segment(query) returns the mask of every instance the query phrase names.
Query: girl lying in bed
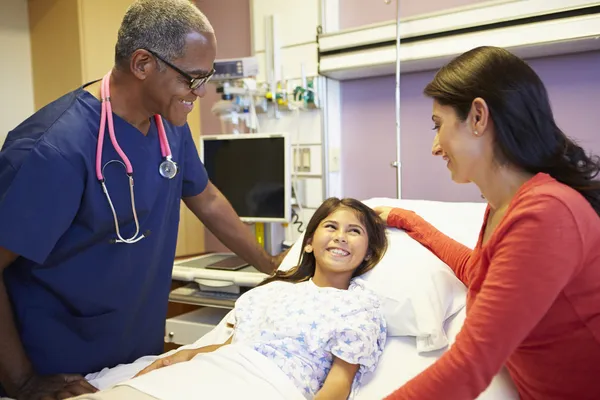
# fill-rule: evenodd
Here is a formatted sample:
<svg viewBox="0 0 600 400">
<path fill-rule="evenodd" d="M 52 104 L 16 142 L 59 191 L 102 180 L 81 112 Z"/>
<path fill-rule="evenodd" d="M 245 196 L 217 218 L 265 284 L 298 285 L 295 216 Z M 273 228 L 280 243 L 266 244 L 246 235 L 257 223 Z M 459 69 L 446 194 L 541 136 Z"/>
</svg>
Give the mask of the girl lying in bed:
<svg viewBox="0 0 600 400">
<path fill-rule="evenodd" d="M 286 271 L 279 271 L 256 288 L 245 293 L 237 300 L 229 321 L 233 326 L 233 335 L 222 344 L 178 351 L 170 356 L 159 359 L 141 371 L 128 385 L 139 388 L 134 382 L 154 375 L 153 380 L 161 378 L 154 374 L 191 362 L 207 362 L 207 358 L 220 356 L 230 361 L 233 353 L 246 352 L 244 357 L 259 357 L 277 368 L 296 394 L 286 393 L 285 398 L 346 399 L 359 387 L 364 374 L 375 369 L 386 342 L 386 325 L 376 295 L 367 289 L 358 277 L 373 268 L 382 258 L 387 246 L 384 224 L 372 210 L 357 200 L 330 198 L 317 209 L 307 226 L 298 266 Z M 247 384 L 246 398 L 266 398 L 266 388 Z M 230 383 L 236 373 L 225 366 L 221 384 Z M 218 361 L 207 370 L 213 379 L 220 379 L 214 374 L 218 365 L 224 365 L 225 361 Z M 197 389 L 205 390 L 202 382 L 205 375 L 197 373 Z M 258 376 L 272 386 L 275 379 L 271 376 Z M 101 393 L 82 398 L 109 399 Z M 160 398 L 156 393 L 145 392 Z M 251 393 L 258 389 L 262 393 Z"/>
</svg>

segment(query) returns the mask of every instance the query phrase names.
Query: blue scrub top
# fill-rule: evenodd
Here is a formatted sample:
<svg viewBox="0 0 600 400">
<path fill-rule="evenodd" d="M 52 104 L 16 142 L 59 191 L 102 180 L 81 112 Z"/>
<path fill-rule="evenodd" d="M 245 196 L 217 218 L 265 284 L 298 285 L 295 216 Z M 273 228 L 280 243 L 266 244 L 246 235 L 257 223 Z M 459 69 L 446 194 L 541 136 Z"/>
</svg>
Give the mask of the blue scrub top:
<svg viewBox="0 0 600 400">
<path fill-rule="evenodd" d="M 179 223 L 181 198 L 202 193 L 208 182 L 206 171 L 200 160 L 188 126 L 176 127 L 163 119 L 173 157 L 181 172 L 172 180 L 162 178 L 158 170 L 162 157 L 154 118 L 147 136 L 113 113 L 116 138 L 133 165 L 135 200 L 141 231 L 151 235 L 134 244 L 112 243 L 116 237 L 113 216 L 95 174 L 96 148 L 100 117 L 100 102 L 82 87 L 45 106 L 9 133 L 0 155 L 0 245 L 22 256 L 4 271 L 4 278 L 24 347 L 36 370 L 39 374 L 72 373 L 84 374 L 132 361 L 142 356 L 162 353 L 165 321 Z M 128 239 L 135 231 L 127 176 L 121 164 L 111 163 L 105 169 L 106 184 L 118 216 L 123 237 Z M 111 160 L 120 160 L 112 146 L 107 129 L 105 136 L 102 165 Z"/>
</svg>

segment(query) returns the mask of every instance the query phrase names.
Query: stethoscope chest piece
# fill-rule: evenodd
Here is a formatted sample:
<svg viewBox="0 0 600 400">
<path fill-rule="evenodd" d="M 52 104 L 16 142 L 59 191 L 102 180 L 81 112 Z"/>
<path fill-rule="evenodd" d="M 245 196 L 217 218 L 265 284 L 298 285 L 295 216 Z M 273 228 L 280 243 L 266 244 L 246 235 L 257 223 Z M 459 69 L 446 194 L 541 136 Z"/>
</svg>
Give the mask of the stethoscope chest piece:
<svg viewBox="0 0 600 400">
<path fill-rule="evenodd" d="M 178 167 L 176 163 L 170 159 L 166 159 L 160 164 L 159 168 L 159 172 L 161 176 L 168 179 L 172 179 L 177 175 L 178 171 Z"/>
</svg>

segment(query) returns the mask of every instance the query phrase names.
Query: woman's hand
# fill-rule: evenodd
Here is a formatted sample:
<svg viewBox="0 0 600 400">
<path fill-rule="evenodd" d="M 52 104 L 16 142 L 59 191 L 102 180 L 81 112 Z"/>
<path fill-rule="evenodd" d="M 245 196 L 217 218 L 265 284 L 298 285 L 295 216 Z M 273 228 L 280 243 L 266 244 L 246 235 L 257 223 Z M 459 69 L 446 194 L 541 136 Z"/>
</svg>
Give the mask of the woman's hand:
<svg viewBox="0 0 600 400">
<path fill-rule="evenodd" d="M 388 226 L 389 226 L 407 231 L 413 230 L 414 224 L 416 220 L 422 220 L 414 211 L 404 209 L 385 206 L 381 206 L 379 207 L 374 207 L 373 209 Z M 392 212 L 393 215 L 392 221 L 389 221 L 389 217 Z"/>
<path fill-rule="evenodd" d="M 373 209 L 379 216 L 383 221 L 383 222 L 387 224 L 387 221 L 389 214 L 393 209 L 392 207 L 382 206 L 378 207 L 373 208 Z"/>
<path fill-rule="evenodd" d="M 145 374 L 154 370 L 158 369 L 181 362 L 185 362 L 190 360 L 199 353 L 197 349 L 189 349 L 185 350 L 180 350 L 169 356 L 158 359 L 135 375 L 134 378 Z"/>
</svg>

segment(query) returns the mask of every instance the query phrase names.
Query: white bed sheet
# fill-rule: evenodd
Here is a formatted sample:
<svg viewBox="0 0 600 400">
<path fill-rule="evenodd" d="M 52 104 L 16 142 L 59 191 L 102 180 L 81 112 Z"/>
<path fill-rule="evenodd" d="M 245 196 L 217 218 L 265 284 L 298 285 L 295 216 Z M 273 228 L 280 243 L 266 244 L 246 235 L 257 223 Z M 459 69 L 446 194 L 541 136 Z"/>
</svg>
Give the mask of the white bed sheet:
<svg viewBox="0 0 600 400">
<path fill-rule="evenodd" d="M 420 355 L 417 351 L 415 338 L 407 337 L 389 337 L 380 362 L 374 374 L 367 377 L 365 383 L 356 396 L 356 400 L 368 400 L 381 399 L 408 381 L 433 363 L 442 355 L 445 350 L 441 350 Z M 87 375 L 86 377 L 92 384 L 100 389 L 105 389 L 126 381 L 132 378 L 135 374 L 158 358 L 172 353 L 172 351 L 159 356 L 149 356 L 140 358 L 133 363 L 105 369 L 97 373 Z M 506 370 L 504 368 L 493 380 L 489 387 L 476 400 L 514 400 L 519 399 L 516 389 Z M 223 342 L 230 336 L 232 330 L 226 327 L 225 318 L 214 329 L 193 344 L 181 348 L 195 348 Z M 465 320 L 465 310 L 464 308 L 446 322 L 446 328 L 449 340 L 453 343 Z M 169 381 L 163 384 L 168 388 Z M 10 400 L 5 397 L 0 400 Z"/>
<path fill-rule="evenodd" d="M 421 354 L 417 352 L 415 337 L 388 337 L 386 347 L 376 371 L 366 382 L 359 392 L 357 399 L 364 400 L 381 399 L 417 375 L 436 361 L 447 349 Z M 479 396 L 477 400 L 508 400 L 519 399 L 516 389 L 507 371 L 503 369 L 497 374 L 488 388 Z M 446 321 L 446 328 L 448 339 L 452 345 L 464 322 L 466 314 L 465 307 Z"/>
<path fill-rule="evenodd" d="M 380 362 L 374 374 L 367 377 L 365 384 L 358 393 L 356 400 L 366 400 L 381 399 L 422 371 L 438 359 L 445 350 L 419 354 L 417 351 L 415 338 L 409 337 L 389 337 Z M 123 365 L 86 376 L 88 380 L 98 388 L 103 389 L 128 380 L 147 365 L 159 357 L 153 356 L 141 358 L 132 364 Z M 510 400 L 519 398 L 516 390 L 506 370 L 502 370 L 494 379 L 486 391 L 479 396 L 478 400 Z M 232 330 L 226 327 L 225 317 L 218 326 L 194 343 L 182 348 L 195 348 L 223 342 L 230 336 Z M 464 308 L 446 322 L 446 328 L 449 340 L 452 344 L 456 336 L 460 330 L 465 318 L 465 310 Z"/>
</svg>

